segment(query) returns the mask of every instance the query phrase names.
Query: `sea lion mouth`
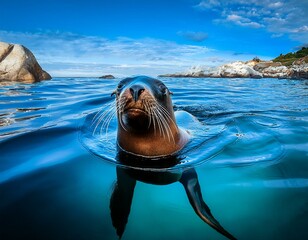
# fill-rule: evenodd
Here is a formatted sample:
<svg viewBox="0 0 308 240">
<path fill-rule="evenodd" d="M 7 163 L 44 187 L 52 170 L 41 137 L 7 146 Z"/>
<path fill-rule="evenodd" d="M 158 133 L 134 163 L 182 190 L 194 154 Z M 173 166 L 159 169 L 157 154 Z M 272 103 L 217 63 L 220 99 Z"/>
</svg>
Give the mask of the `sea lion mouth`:
<svg viewBox="0 0 308 240">
<path fill-rule="evenodd" d="M 125 126 L 126 129 L 134 129 L 134 131 L 138 131 L 142 129 L 146 129 L 148 126 L 148 122 L 149 116 L 147 112 L 144 109 L 135 107 L 131 107 L 126 109 L 125 109 L 121 117 L 122 122 Z"/>
<path fill-rule="evenodd" d="M 127 114 L 133 115 L 146 114 L 147 116 L 147 113 L 144 109 L 135 107 L 130 107 L 132 108 L 128 108 L 124 110 L 124 113 L 129 113 Z"/>
</svg>

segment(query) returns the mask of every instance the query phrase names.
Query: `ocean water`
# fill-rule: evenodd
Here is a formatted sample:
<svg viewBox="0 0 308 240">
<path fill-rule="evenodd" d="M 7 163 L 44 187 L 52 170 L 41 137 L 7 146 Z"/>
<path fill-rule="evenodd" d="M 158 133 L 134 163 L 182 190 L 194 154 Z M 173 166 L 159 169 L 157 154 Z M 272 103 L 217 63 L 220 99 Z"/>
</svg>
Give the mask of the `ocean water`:
<svg viewBox="0 0 308 240">
<path fill-rule="evenodd" d="M 120 236 L 124 239 L 227 239 L 198 216 L 198 206 L 207 213 L 209 208 L 212 216 L 228 233 L 238 239 L 308 239 L 308 81 L 299 81 L 276 79 L 180 79 L 167 78 L 162 80 L 174 94 L 172 98 L 179 125 L 192 133 L 192 139 L 176 164 L 159 168 L 138 168 L 130 166 L 129 160 L 126 164 L 119 164 L 116 145 L 116 120 L 110 111 L 114 97 L 110 96 L 120 79 L 106 80 L 91 78 L 54 78 L 53 80 L 29 85 L 0 86 L 0 239 L 116 239 Z M 93 124 L 93 120 L 99 111 L 109 118 L 108 130 L 104 121 L 99 125 Z"/>
</svg>

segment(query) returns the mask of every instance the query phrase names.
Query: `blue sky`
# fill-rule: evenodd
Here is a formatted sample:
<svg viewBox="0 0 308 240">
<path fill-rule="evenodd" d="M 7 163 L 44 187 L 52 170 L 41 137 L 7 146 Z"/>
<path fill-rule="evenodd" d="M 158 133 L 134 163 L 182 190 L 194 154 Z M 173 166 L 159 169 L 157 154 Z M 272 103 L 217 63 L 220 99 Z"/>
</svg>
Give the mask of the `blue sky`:
<svg viewBox="0 0 308 240">
<path fill-rule="evenodd" d="M 23 44 L 34 53 L 42 67 L 54 76 L 99 76 L 103 74 L 113 74 L 120 77 L 139 74 L 152 75 L 184 71 L 191 66 L 198 65 L 213 66 L 236 60 L 248 60 L 256 56 L 268 60 L 273 58 L 280 54 L 295 51 L 298 47 L 308 45 L 308 0 L 289 0 L 285 1 L 265 0 L 204 1 L 200 0 L 103 0 L 99 1 L 91 0 L 84 1 L 72 0 L 47 0 L 43 1 L 33 0 L 22 1 L 10 0 L 1 3 L 0 28 L 0 41 Z"/>
</svg>

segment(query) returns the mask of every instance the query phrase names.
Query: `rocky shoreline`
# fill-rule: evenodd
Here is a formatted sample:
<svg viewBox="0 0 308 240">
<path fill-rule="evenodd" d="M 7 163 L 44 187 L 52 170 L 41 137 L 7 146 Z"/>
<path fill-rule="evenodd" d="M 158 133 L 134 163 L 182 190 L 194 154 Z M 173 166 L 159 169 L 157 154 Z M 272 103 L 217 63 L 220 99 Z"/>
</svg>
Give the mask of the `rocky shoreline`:
<svg viewBox="0 0 308 240">
<path fill-rule="evenodd" d="M 160 75 L 159 77 L 172 77 L 179 78 L 177 77 L 208 78 L 275 78 L 298 79 L 308 79 L 308 56 L 306 56 L 293 62 L 293 64 L 289 66 L 285 66 L 278 62 L 257 60 L 253 60 L 245 62 L 241 61 L 232 62 L 221 66 L 215 67 L 193 67 L 186 72 L 180 73 Z"/>
<path fill-rule="evenodd" d="M 185 72 L 170 74 L 159 75 L 159 77 L 189 78 L 274 78 L 297 79 L 308 79 L 308 61 L 307 48 L 303 48 L 303 49 L 293 54 L 298 59 L 293 62 L 291 61 L 284 65 L 280 62 L 280 59 L 288 55 L 281 55 L 273 61 L 263 61 L 257 58 L 246 62 L 238 61 L 222 65 L 217 67 L 195 66 Z M 0 84 L 14 82 L 33 83 L 51 79 L 51 76 L 45 71 L 40 66 L 32 52 L 22 45 L 0 42 Z M 103 79 L 114 79 L 115 77 L 109 74 L 99 77 Z M 301 53 L 301 56 L 296 56 Z"/>
</svg>

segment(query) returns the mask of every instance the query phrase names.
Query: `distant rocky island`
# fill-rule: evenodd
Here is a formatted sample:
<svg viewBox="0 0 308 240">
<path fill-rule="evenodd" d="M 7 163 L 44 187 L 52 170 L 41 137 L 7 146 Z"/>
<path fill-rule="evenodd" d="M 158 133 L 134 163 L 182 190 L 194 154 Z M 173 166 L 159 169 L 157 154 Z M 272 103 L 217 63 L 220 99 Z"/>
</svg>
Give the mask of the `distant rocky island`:
<svg viewBox="0 0 308 240">
<path fill-rule="evenodd" d="M 5 43 L 6 42 L 0 42 L 0 83 L 11 82 L 15 82 L 32 83 L 51 79 L 51 76 L 45 71 L 41 67 L 38 63 L 35 57 L 31 51 L 22 45 Z"/>
<path fill-rule="evenodd" d="M 104 75 L 98 78 L 103 79 L 115 79 L 115 77 L 113 75 L 109 74 L 108 75 Z"/>
<path fill-rule="evenodd" d="M 209 67 L 203 66 L 193 67 L 186 72 L 170 74 L 161 75 L 158 77 L 184 77 L 203 78 L 207 77 L 212 78 L 276 78 L 299 79 L 308 79 L 308 48 L 303 47 L 302 49 L 294 53 L 289 53 L 285 55 L 281 55 L 271 61 L 264 61 L 256 57 L 252 60 L 246 62 L 240 61 L 233 62 L 221 66 L 215 67 Z"/>
</svg>

